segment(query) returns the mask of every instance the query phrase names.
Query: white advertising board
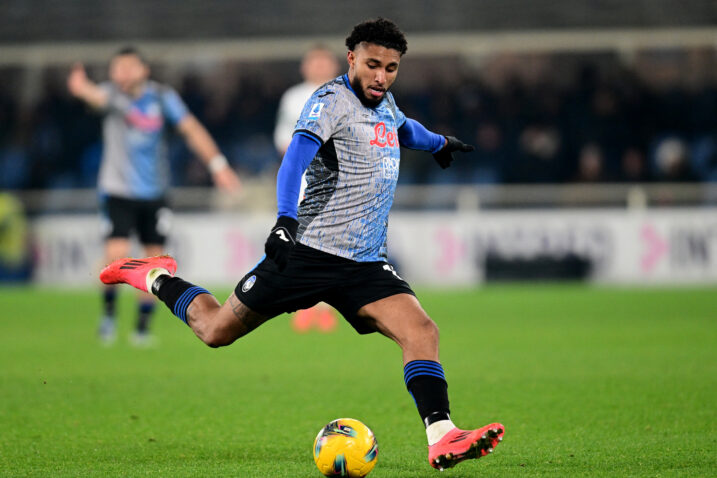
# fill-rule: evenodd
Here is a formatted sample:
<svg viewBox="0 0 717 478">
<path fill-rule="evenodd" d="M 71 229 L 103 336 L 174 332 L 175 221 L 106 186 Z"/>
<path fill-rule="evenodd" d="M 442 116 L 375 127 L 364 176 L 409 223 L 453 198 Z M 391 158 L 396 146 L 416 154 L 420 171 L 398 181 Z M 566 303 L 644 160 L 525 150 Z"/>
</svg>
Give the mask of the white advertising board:
<svg viewBox="0 0 717 478">
<path fill-rule="evenodd" d="M 642 284 L 717 283 L 717 211 L 710 209 L 661 209 L 636 212 L 621 210 L 542 210 L 465 213 L 395 213 L 390 217 L 389 238 L 390 257 L 403 277 L 415 285 L 476 285 L 485 279 L 484 260 L 488 254 L 506 259 L 528 260 L 543 257 L 558 259 L 571 255 L 587 258 L 593 265 L 589 279 L 596 282 Z M 180 275 L 196 283 L 211 285 L 233 285 L 262 257 L 265 238 L 274 220 L 272 215 L 249 216 L 237 214 L 179 214 L 174 217 L 171 240 L 166 249 L 178 259 Z M 36 263 L 34 279 L 43 284 L 84 285 L 97 283 L 97 273 L 102 263 L 100 220 L 94 216 L 42 216 L 32 221 Z M 133 253 L 142 254 L 138 246 Z"/>
</svg>

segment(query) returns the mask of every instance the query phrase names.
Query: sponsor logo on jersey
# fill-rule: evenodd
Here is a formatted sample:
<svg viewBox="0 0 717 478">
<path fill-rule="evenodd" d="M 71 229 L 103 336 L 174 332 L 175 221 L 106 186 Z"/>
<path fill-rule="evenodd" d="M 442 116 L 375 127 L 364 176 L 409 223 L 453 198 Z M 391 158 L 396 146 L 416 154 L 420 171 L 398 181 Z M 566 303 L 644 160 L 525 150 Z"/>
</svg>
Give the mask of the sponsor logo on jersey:
<svg viewBox="0 0 717 478">
<path fill-rule="evenodd" d="M 125 117 L 127 122 L 132 126 L 143 132 L 155 132 L 162 128 L 163 124 L 163 119 L 159 111 L 144 113 L 138 107 L 133 107 Z"/>
<path fill-rule="evenodd" d="M 253 275 L 247 279 L 242 286 L 242 290 L 243 292 L 247 292 L 252 288 L 256 281 L 256 277 L 257 276 Z"/>
<path fill-rule="evenodd" d="M 309 119 L 315 119 L 313 120 L 319 119 L 324 104 L 319 102 L 320 103 L 314 103 L 308 116 Z"/>
<path fill-rule="evenodd" d="M 370 141 L 370 144 L 381 148 L 390 147 L 396 147 L 399 145 L 397 133 L 393 130 L 388 132 L 385 122 L 379 122 L 374 128 L 375 138 Z"/>
</svg>

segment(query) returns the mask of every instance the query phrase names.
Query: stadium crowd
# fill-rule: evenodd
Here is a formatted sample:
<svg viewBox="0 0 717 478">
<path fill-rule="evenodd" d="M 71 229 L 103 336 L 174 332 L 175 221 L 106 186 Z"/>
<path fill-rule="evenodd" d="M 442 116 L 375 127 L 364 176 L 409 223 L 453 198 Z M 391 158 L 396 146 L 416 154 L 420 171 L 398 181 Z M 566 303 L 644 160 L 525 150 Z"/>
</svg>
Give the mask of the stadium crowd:
<svg viewBox="0 0 717 478">
<path fill-rule="evenodd" d="M 717 181 L 717 56 L 714 49 L 648 52 L 626 62 L 613 52 L 597 54 L 500 54 L 482 60 L 478 66 L 455 58 L 421 59 L 422 68 L 406 57 L 402 82 L 393 92 L 406 115 L 433 125 L 435 131 L 464 138 L 476 145 L 473 161 L 458 161 L 443 173 L 434 166 L 430 155 L 405 151 L 399 182 L 408 183 L 522 183 L 694 181 Z M 47 68 L 42 74 L 42 86 L 31 100 L 22 100 L 23 77 L 17 69 L 0 69 L 0 147 L 0 189 L 95 187 L 101 149 L 100 121 L 92 112 L 68 94 L 65 85 L 67 68 Z M 273 146 L 272 137 L 279 99 L 284 90 L 298 80 L 296 62 L 277 62 L 258 65 L 222 63 L 215 68 L 179 71 L 160 66 L 154 76 L 175 86 L 193 113 L 207 128 L 241 176 L 275 175 L 281 158 Z M 178 137 L 170 142 L 173 183 L 180 186 L 208 185 L 211 178 Z M 106 65 L 94 65 L 95 78 L 106 78 Z"/>
</svg>

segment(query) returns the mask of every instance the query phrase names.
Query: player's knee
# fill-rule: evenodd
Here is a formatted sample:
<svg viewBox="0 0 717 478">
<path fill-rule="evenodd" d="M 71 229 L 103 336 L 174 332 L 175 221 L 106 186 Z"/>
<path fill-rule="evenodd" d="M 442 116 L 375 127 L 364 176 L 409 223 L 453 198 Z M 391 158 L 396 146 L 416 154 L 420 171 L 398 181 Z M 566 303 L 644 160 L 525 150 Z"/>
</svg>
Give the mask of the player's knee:
<svg viewBox="0 0 717 478">
<path fill-rule="evenodd" d="M 216 328 L 208 331 L 200 337 L 204 343 L 208 346 L 212 348 L 217 348 L 229 345 L 234 342 L 235 338 L 231 336 L 225 331 L 220 330 Z"/>
<path fill-rule="evenodd" d="M 217 348 L 229 345 L 235 341 L 237 337 L 233 334 L 232 334 L 230 329 L 218 323 L 214 320 L 209 320 L 204 322 L 204 326 L 197 330 L 197 334 L 202 341 L 208 346 L 212 348 Z"/>
<path fill-rule="evenodd" d="M 411 343 L 418 343 L 433 342 L 437 343 L 439 338 L 439 330 L 437 324 L 427 316 L 423 316 L 413 322 L 412 326 L 408 335 L 408 341 Z"/>
<path fill-rule="evenodd" d="M 439 337 L 439 329 L 437 325 L 433 320 L 428 317 L 424 317 L 426 318 L 421 322 L 420 327 L 422 331 L 423 335 L 432 340 L 438 341 Z"/>
</svg>

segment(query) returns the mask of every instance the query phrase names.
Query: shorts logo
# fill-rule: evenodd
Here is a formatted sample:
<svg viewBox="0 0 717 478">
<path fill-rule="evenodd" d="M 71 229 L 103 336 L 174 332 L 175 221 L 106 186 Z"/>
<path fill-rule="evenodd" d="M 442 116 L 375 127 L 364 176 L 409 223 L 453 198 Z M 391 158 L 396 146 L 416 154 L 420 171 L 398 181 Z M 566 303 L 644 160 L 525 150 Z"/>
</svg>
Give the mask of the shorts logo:
<svg viewBox="0 0 717 478">
<path fill-rule="evenodd" d="M 397 273 L 391 265 L 387 264 L 383 265 L 383 270 L 390 272 L 397 278 L 400 280 L 403 280 Z"/>
<path fill-rule="evenodd" d="M 322 109 L 324 105 L 323 103 L 314 103 L 310 112 L 308 116 L 309 119 L 315 119 L 313 120 L 319 119 L 321 112 Z"/>
<path fill-rule="evenodd" d="M 253 275 L 252 276 L 248 278 L 242 286 L 242 292 L 247 292 L 252 288 L 256 281 L 256 277 L 257 276 Z"/>
</svg>

